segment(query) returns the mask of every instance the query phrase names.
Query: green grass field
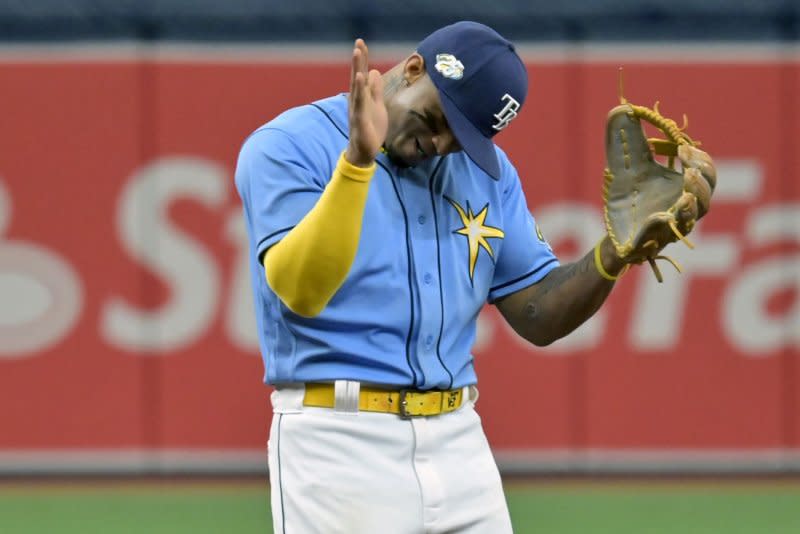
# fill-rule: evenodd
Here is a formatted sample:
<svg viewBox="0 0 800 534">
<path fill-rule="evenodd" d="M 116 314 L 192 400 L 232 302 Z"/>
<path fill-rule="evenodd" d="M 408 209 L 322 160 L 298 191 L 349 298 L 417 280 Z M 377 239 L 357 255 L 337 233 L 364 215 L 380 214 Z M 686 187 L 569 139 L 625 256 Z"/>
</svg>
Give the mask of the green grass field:
<svg viewBox="0 0 800 534">
<path fill-rule="evenodd" d="M 649 534 L 671 533 L 782 534 L 800 534 L 800 483 L 788 481 L 764 482 L 619 482 L 607 481 L 537 482 L 507 484 L 507 495 L 516 533 L 626 533 Z M 5 482 L 0 485 L 0 534 L 55 533 L 70 534 L 117 533 L 179 534 L 216 533 L 271 533 L 267 486 L 260 482 L 155 482 L 51 483 L 23 483 Z"/>
</svg>

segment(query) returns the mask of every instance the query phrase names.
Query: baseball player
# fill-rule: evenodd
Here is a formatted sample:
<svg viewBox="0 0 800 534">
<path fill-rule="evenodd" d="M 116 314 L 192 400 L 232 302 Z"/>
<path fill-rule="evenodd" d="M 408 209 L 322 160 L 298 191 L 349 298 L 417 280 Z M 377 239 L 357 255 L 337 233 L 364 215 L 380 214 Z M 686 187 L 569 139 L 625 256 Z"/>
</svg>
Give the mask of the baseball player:
<svg viewBox="0 0 800 534">
<path fill-rule="evenodd" d="M 477 379 L 470 350 L 475 339 L 476 319 L 485 302 L 493 303 L 522 338 L 544 346 L 574 330 L 602 305 L 624 265 L 606 237 L 580 261 L 561 266 L 529 213 L 516 169 L 491 139 L 513 122 L 525 102 L 528 86 L 527 72 L 513 45 L 489 27 L 473 22 L 459 22 L 433 32 L 404 60 L 383 74 L 368 68 L 368 48 L 360 38 L 354 44 L 349 92 L 286 111 L 254 132 L 243 144 L 236 169 L 236 184 L 243 203 L 250 242 L 252 277 L 260 342 L 274 413 L 269 442 L 269 460 L 274 530 L 279 533 L 508 533 L 512 528 L 498 472 L 475 409 Z"/>
</svg>

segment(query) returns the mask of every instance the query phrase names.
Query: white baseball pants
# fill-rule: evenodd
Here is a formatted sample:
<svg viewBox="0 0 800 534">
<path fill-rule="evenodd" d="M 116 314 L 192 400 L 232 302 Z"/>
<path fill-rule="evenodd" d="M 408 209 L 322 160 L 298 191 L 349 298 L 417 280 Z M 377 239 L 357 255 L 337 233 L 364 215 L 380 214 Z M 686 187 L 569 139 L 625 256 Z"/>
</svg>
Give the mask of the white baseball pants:
<svg viewBox="0 0 800 534">
<path fill-rule="evenodd" d="M 499 474 L 474 406 L 478 391 L 472 387 L 460 409 L 443 415 L 402 419 L 398 415 L 357 411 L 358 387 L 343 388 L 351 398 L 338 398 L 335 409 L 302 406 L 304 388 L 300 385 L 296 387 L 280 387 L 272 393 L 273 418 L 268 449 L 274 533 L 279 534 L 359 534 L 363 533 L 402 534 L 442 533 L 503 534 L 513 532 Z"/>
</svg>

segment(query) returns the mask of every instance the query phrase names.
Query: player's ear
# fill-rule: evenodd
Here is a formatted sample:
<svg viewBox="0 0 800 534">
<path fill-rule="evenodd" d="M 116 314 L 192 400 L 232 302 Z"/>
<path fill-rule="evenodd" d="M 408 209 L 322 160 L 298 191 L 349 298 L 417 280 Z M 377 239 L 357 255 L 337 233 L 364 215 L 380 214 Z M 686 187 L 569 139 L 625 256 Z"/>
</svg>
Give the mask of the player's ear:
<svg viewBox="0 0 800 534">
<path fill-rule="evenodd" d="M 405 62 L 403 72 L 403 77 L 407 84 L 407 85 L 411 85 L 421 78 L 426 74 L 424 58 L 419 54 L 415 52 L 408 57 Z"/>
</svg>

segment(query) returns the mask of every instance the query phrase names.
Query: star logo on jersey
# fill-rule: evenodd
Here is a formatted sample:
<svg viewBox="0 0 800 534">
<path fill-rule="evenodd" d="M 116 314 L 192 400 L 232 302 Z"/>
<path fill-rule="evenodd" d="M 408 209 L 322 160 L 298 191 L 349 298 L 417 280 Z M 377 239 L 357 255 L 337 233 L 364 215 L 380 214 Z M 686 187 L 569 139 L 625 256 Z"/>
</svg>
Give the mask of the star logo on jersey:
<svg viewBox="0 0 800 534">
<path fill-rule="evenodd" d="M 478 214 L 474 214 L 468 202 L 466 212 L 458 203 L 451 199 L 446 197 L 456 210 L 464 227 L 455 230 L 454 233 L 462 235 L 466 237 L 468 245 L 469 267 L 469 273 L 471 282 L 473 281 L 476 262 L 481 248 L 485 250 L 494 262 L 494 253 L 491 245 L 486 238 L 504 238 L 504 233 L 500 228 L 484 225 L 488 212 L 489 207 L 488 203 Z"/>
</svg>

